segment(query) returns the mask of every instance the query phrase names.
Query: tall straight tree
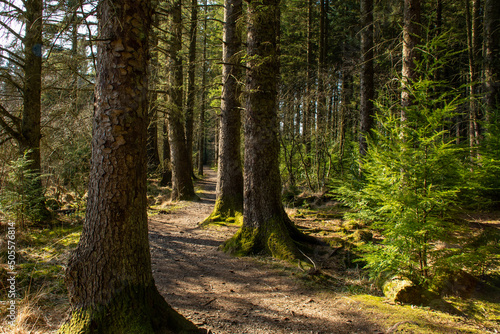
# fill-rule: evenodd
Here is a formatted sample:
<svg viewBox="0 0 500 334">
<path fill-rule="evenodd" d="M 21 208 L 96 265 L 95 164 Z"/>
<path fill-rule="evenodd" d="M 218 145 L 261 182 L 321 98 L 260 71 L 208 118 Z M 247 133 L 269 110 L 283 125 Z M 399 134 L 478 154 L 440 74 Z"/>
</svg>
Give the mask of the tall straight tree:
<svg viewBox="0 0 500 334">
<path fill-rule="evenodd" d="M 500 102 L 500 56 L 500 1 L 496 0 L 486 0 L 484 7 L 484 23 L 485 45 L 485 82 L 486 104 L 486 112 L 485 116 L 488 124 L 491 120 L 494 111 L 498 106 Z"/>
<path fill-rule="evenodd" d="M 475 151 L 473 148 L 479 144 L 479 126 L 478 122 L 479 106 L 477 99 L 477 95 L 479 91 L 479 85 L 477 84 L 480 72 L 479 70 L 481 46 L 480 39 L 480 18 L 481 0 L 472 0 L 472 14 L 471 12 L 469 0 L 466 0 L 466 11 L 467 33 L 468 48 L 469 68 L 470 97 L 469 110 L 469 143 L 471 150 L 471 156 L 475 155 Z"/>
<path fill-rule="evenodd" d="M 373 102 L 374 96 L 374 91 L 373 42 L 373 0 L 360 0 L 361 27 L 361 63 L 360 86 L 360 120 L 359 143 L 359 152 L 362 157 L 366 155 L 367 147 L 366 137 L 373 125 L 373 116 L 374 106 Z"/>
<path fill-rule="evenodd" d="M 71 306 L 71 318 L 60 328 L 60 333 L 196 333 L 200 331 L 194 325 L 172 309 L 157 291 L 152 274 L 148 236 L 146 186 L 146 174 L 147 168 L 146 145 L 148 118 L 148 86 L 147 67 L 151 12 L 150 0 L 101 0 L 98 6 L 99 36 L 97 60 L 95 96 L 96 100 L 93 125 L 92 162 L 86 218 L 79 244 L 69 260 L 66 277 Z"/>
<path fill-rule="evenodd" d="M 241 216 L 243 209 L 243 175 L 241 163 L 240 150 L 241 107 L 239 101 L 241 93 L 240 83 L 241 79 L 241 30 L 237 28 L 237 24 L 242 14 L 242 0 L 225 0 L 224 5 L 223 58 L 223 86 L 221 104 L 218 171 L 216 204 L 212 213 L 205 221 L 224 221 L 237 215 Z"/>
<path fill-rule="evenodd" d="M 207 85 L 207 23 L 208 11 L 207 0 L 204 0 L 204 11 L 203 34 L 203 43 L 202 66 L 202 82 L 201 103 L 199 119 L 198 158 L 198 174 L 203 176 L 203 168 L 205 161 L 205 111 L 206 107 Z"/>
<path fill-rule="evenodd" d="M 181 0 L 175 0 L 172 5 L 171 12 L 172 31 L 170 49 L 170 71 L 169 104 L 167 113 L 168 121 L 168 129 L 170 149 L 170 156 L 172 167 L 172 200 L 192 200 L 197 198 L 192 181 L 192 168 L 186 145 L 186 139 L 184 125 L 183 104 L 182 100 L 183 90 L 183 80 L 182 61 L 180 52 L 182 48 L 182 13 Z"/>
<path fill-rule="evenodd" d="M 6 9 L 24 18 L 25 32 L 24 36 L 17 34 L 6 22 L 0 22 L 3 27 L 13 35 L 11 36 L 23 42 L 23 57 L 2 47 L 2 58 L 23 70 L 23 79 L 22 84 L 17 84 L 17 78 L 2 72 L 2 76 L 8 85 L 13 85 L 17 91 L 21 92 L 23 105 L 20 117 L 14 113 L 10 112 L 4 105 L 0 104 L 0 128 L 4 129 L 0 136 L 0 143 L 13 139 L 17 142 L 19 151 L 21 156 L 25 155 L 28 162 L 26 168 L 28 177 L 25 181 L 27 201 L 26 213 L 36 219 L 42 220 L 49 217 L 49 213 L 45 206 L 44 192 L 40 176 L 41 172 L 41 155 L 40 151 L 41 131 L 41 99 L 42 77 L 42 54 L 43 0 L 28 0 L 23 2 L 25 6 L 24 10 L 14 4 L 5 3 Z"/>
<path fill-rule="evenodd" d="M 196 92 L 195 80 L 196 64 L 197 27 L 198 23 L 198 0 L 191 0 L 191 18 L 189 34 L 189 42 L 188 61 L 189 59 L 188 70 L 187 96 L 186 107 L 186 120 L 185 124 L 186 136 L 186 146 L 188 158 L 189 168 L 194 177 L 192 160 L 194 129 L 194 111 Z"/>
<path fill-rule="evenodd" d="M 403 42 L 402 61 L 402 82 L 401 105 L 402 105 L 401 118 L 402 122 L 406 120 L 405 107 L 412 105 L 412 99 L 408 88 L 416 78 L 416 64 L 418 52 L 416 47 L 420 38 L 420 25 L 421 7 L 420 0 L 404 0 Z"/>
<path fill-rule="evenodd" d="M 247 64 L 244 175 L 244 215 L 243 224 L 239 231 L 224 244 L 224 250 L 237 255 L 265 253 L 278 258 L 289 259 L 300 257 L 300 253 L 294 241 L 307 238 L 298 231 L 285 212 L 281 200 L 281 182 L 279 168 L 279 154 L 277 104 L 277 94 L 279 70 L 279 45 L 278 41 L 280 20 L 279 0 L 248 0 Z"/>
</svg>

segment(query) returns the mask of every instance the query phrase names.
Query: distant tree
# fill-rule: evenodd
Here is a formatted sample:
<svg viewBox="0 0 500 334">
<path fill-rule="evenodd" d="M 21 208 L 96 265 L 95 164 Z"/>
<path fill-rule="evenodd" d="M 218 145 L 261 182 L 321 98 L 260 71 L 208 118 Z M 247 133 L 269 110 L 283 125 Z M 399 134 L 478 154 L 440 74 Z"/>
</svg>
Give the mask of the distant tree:
<svg viewBox="0 0 500 334">
<path fill-rule="evenodd" d="M 265 253 L 277 258 L 292 259 L 301 256 L 295 242 L 306 238 L 294 225 L 285 212 L 281 200 L 281 183 L 279 167 L 279 151 L 277 113 L 277 95 L 279 68 L 279 50 L 278 37 L 280 19 L 279 0 L 249 0 L 248 4 L 247 65 L 245 135 L 244 174 L 244 216 L 242 228 L 230 239 L 224 243 L 224 250 L 237 255 Z"/>
<path fill-rule="evenodd" d="M 360 7 L 361 22 L 361 64 L 360 87 L 360 120 L 359 143 L 360 156 L 366 155 L 367 145 L 366 137 L 373 125 L 374 108 L 373 102 L 374 96 L 374 63 L 373 58 L 374 54 L 373 49 L 373 0 L 360 0 L 361 8 Z"/>
<path fill-rule="evenodd" d="M 172 29 L 170 49 L 170 72 L 169 101 L 167 113 L 168 123 L 168 130 L 170 149 L 170 156 L 172 167 L 172 200 L 192 200 L 197 198 L 192 181 L 192 166 L 189 162 L 191 158 L 188 154 L 186 143 L 185 126 L 183 107 L 183 79 L 182 60 L 180 52 L 182 48 L 182 13 L 181 0 L 175 0 L 171 9 L 171 24 Z"/>
<path fill-rule="evenodd" d="M 500 57 L 498 56 L 500 53 L 500 2 L 495 0 L 486 0 L 484 10 L 484 21 L 485 43 L 485 82 L 486 104 L 486 118 L 487 122 L 491 120 L 494 110 L 500 105 Z"/>
<path fill-rule="evenodd" d="M 219 145 L 219 153 L 216 203 L 213 211 L 206 221 L 223 221 L 229 218 L 233 218 L 237 215 L 241 216 L 243 209 L 243 175 L 241 163 L 240 146 L 241 111 L 240 101 L 241 90 L 240 86 L 241 76 L 241 30 L 237 28 L 237 23 L 242 15 L 242 0 L 225 0 L 225 11 L 223 43 L 223 85 L 221 105 Z"/>
<path fill-rule="evenodd" d="M 158 146 L 158 126 L 159 122 L 158 107 L 158 95 L 157 91 L 158 83 L 159 61 L 159 53 L 158 48 L 159 44 L 158 31 L 152 30 L 150 41 L 152 49 L 151 52 L 150 71 L 149 69 L 150 77 L 149 82 L 150 86 L 149 105 L 149 123 L 148 128 L 147 149 L 148 171 L 153 172 L 159 168 L 160 164 L 160 160 Z M 158 26 L 158 14 L 154 14 L 153 19 L 154 20 L 153 25 Z"/>
<path fill-rule="evenodd" d="M 191 0 L 191 19 L 189 31 L 188 70 L 187 96 L 186 107 L 186 119 L 185 123 L 186 137 L 186 146 L 188 158 L 188 162 L 190 166 L 189 169 L 194 178 L 192 158 L 194 135 L 194 111 L 196 95 L 195 77 L 196 71 L 196 57 L 197 37 L 198 15 L 198 0 Z"/>
<path fill-rule="evenodd" d="M 404 11 L 403 34 L 402 68 L 402 83 L 401 104 L 402 106 L 401 117 L 403 121 L 406 119 L 405 108 L 412 104 L 412 96 L 409 90 L 412 82 L 416 80 L 416 62 L 418 59 L 416 47 L 420 38 L 420 28 L 421 7 L 420 0 L 404 0 Z"/>
<path fill-rule="evenodd" d="M 148 118 L 148 79 L 147 74 L 150 25 L 152 11 L 150 1 L 138 0 L 113 1 L 105 0 L 98 3 L 99 37 L 96 71 L 98 75 L 95 91 L 96 100 L 93 127 L 92 160 L 86 217 L 81 238 L 68 263 L 66 278 L 71 307 L 71 318 L 59 329 L 61 333 L 199 333 L 198 329 L 169 306 L 157 290 L 152 274 L 148 236 L 146 186 L 147 160 L 146 146 Z"/>
<path fill-rule="evenodd" d="M 24 37 L 18 34 L 5 22 L 0 22 L 5 29 L 10 32 L 13 38 L 22 42 L 24 50 L 22 57 L 11 50 L 1 48 L 7 55 L 7 60 L 12 64 L 22 69 L 22 83 L 19 83 L 12 73 L 5 73 L 4 77 L 9 85 L 22 93 L 22 109 L 21 116 L 7 109 L 4 104 L 0 104 L 0 127 L 4 130 L 0 135 L 0 143 L 13 139 L 17 142 L 20 156 L 26 158 L 27 163 L 24 168 L 33 176 L 32 180 L 27 180 L 27 186 L 32 189 L 28 193 L 33 198 L 27 200 L 26 210 L 39 212 L 36 216 L 39 221 L 45 219 L 50 215 L 45 206 L 44 190 L 42 186 L 41 173 L 41 155 L 40 151 L 41 131 L 41 99 L 42 77 L 42 50 L 43 8 L 44 4 L 43 0 L 26 0 L 24 10 L 13 4 L 6 3 L 7 12 L 15 12 L 17 16 L 22 16 L 25 20 L 25 30 Z"/>
</svg>

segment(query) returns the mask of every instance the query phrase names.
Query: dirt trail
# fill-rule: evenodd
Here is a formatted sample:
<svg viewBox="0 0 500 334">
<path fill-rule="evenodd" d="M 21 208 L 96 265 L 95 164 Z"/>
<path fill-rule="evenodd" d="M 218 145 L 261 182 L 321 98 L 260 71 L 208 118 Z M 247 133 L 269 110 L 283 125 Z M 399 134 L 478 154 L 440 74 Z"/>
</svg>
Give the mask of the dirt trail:
<svg viewBox="0 0 500 334">
<path fill-rule="evenodd" d="M 203 191 L 197 194 L 201 197 L 201 202 L 191 203 L 181 203 L 181 208 L 170 214 L 162 214 L 152 217 L 149 222 L 151 247 L 154 277 L 159 290 L 173 307 L 196 324 L 219 334 L 306 333 L 383 333 L 378 325 L 368 319 L 369 315 L 362 311 L 359 304 L 346 296 L 309 289 L 282 270 L 258 263 L 253 258 L 235 258 L 218 251 L 218 246 L 235 232 L 237 228 L 200 229 L 197 224 L 210 214 L 215 201 L 215 191 L 216 173 L 207 168 L 205 179 L 198 182 L 197 187 Z"/>
</svg>

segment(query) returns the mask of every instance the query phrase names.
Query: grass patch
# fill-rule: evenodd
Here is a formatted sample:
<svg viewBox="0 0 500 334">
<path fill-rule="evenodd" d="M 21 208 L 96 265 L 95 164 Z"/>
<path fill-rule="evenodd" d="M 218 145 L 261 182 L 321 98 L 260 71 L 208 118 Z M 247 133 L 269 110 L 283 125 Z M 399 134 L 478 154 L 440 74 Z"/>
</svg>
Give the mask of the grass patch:
<svg viewBox="0 0 500 334">
<path fill-rule="evenodd" d="M 64 278 L 65 267 L 71 251 L 77 246 L 83 225 L 65 221 L 49 228 L 31 228 L 17 233 L 16 238 L 17 263 L 16 270 L 16 302 L 17 316 L 14 326 L 8 325 L 6 317 L 8 313 L 7 303 L 0 303 L 0 329 L 0 333 L 49 333 L 57 330 L 68 310 L 69 306 Z M 0 289 L 0 300 L 9 300 L 6 289 Z M 7 268 L 2 266 L 0 270 L 2 281 L 7 277 Z M 2 226 L 0 240 L 5 240 L 6 229 Z M 5 244 L 1 244 L 0 251 L 3 258 L 6 253 Z"/>
</svg>

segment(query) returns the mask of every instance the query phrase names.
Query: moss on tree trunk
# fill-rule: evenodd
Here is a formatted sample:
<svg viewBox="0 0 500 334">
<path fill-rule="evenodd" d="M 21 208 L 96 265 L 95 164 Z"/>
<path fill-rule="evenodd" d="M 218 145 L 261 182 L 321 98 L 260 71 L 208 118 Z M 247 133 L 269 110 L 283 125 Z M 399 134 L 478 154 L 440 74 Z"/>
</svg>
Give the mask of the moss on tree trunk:
<svg viewBox="0 0 500 334">
<path fill-rule="evenodd" d="M 107 304 L 101 304 L 84 308 L 82 309 L 78 308 L 72 311 L 71 316 L 71 320 L 64 324 L 59 331 L 60 334 L 77 334 L 96 333 L 115 334 L 132 333 L 136 334 L 169 333 L 205 333 L 205 330 L 201 330 L 170 307 L 156 289 L 153 284 L 149 287 L 127 287 L 113 297 L 111 302 Z"/>
<path fill-rule="evenodd" d="M 285 213 L 281 200 L 281 180 L 279 172 L 279 154 L 277 104 L 277 86 L 279 74 L 279 45 L 278 41 L 280 17 L 279 0 L 248 1 L 248 17 L 247 54 L 249 60 L 247 64 L 245 139 L 244 188 L 244 215 L 242 228 L 222 246 L 224 250 L 236 255 L 267 254 L 277 258 L 289 260 L 302 257 L 298 242 L 316 240 L 306 236 L 297 229 Z"/>
</svg>

